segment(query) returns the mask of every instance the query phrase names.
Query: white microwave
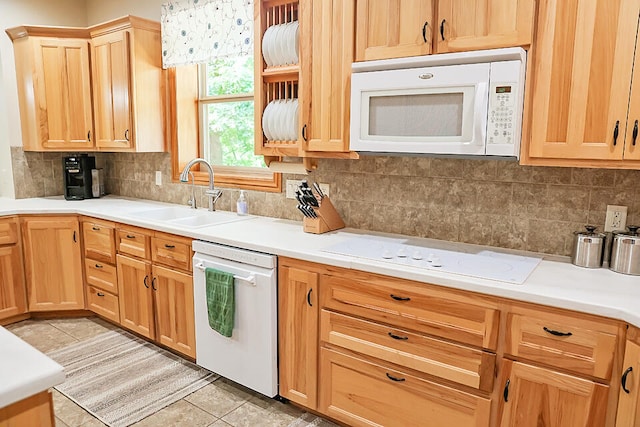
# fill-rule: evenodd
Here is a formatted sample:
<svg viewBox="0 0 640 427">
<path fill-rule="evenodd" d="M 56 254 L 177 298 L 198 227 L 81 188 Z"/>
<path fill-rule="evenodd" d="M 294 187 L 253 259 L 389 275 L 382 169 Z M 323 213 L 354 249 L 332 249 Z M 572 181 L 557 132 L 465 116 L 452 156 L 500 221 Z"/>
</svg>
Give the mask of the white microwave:
<svg viewBox="0 0 640 427">
<path fill-rule="evenodd" d="M 352 67 L 350 149 L 362 153 L 411 154 L 473 156 L 495 156 L 519 158 L 523 107 L 526 54 L 522 48 L 501 49 L 425 56 L 354 63 Z"/>
</svg>

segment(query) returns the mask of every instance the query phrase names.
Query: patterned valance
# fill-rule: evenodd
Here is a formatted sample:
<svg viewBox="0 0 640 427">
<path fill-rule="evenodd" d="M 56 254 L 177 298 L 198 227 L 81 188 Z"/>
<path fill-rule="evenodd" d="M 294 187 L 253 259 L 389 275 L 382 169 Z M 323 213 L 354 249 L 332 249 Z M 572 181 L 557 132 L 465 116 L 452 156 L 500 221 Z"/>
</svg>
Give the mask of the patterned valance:
<svg viewBox="0 0 640 427">
<path fill-rule="evenodd" d="M 181 65 L 207 62 L 218 57 L 239 56 L 253 54 L 253 0 L 172 0 L 162 4 L 161 16 L 163 68 Z"/>
</svg>

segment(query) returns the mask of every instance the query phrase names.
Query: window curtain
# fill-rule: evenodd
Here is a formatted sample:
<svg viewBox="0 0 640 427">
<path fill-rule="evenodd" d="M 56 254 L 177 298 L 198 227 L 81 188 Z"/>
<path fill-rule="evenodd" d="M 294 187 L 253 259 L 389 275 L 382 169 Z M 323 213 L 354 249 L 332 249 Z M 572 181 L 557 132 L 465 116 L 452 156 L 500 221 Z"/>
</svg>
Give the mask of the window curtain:
<svg viewBox="0 0 640 427">
<path fill-rule="evenodd" d="M 203 63 L 219 57 L 225 57 L 249 55 L 253 53 L 253 0 L 173 0 L 162 4 L 161 17 L 163 68 L 196 63 Z"/>
</svg>

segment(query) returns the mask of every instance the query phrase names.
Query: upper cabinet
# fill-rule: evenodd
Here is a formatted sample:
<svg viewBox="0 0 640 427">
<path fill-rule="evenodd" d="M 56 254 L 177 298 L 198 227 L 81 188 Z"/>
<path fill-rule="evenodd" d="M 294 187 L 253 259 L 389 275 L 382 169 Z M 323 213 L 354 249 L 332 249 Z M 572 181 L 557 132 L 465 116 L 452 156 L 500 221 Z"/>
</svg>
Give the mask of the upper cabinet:
<svg viewBox="0 0 640 427">
<path fill-rule="evenodd" d="M 86 32 L 82 30 L 59 34 L 52 30 L 52 37 L 39 35 L 33 27 L 19 27 L 6 31 L 14 41 L 14 48 L 24 150 L 29 151 L 52 150 L 87 150 L 93 147 L 93 130 L 89 52 L 89 40 L 85 37 Z"/>
<path fill-rule="evenodd" d="M 144 152 L 165 151 L 164 115 L 165 111 L 165 75 L 161 67 L 160 25 L 156 22 L 130 16 L 86 29 L 24 26 L 6 30 L 14 44 L 18 90 L 24 149 L 28 151 L 133 151 Z"/>
<path fill-rule="evenodd" d="M 256 14 L 255 29 L 255 149 L 256 153 L 270 157 L 286 156 L 299 157 L 350 157 L 354 155 L 349 152 L 349 123 L 351 66 L 354 54 L 355 0 L 319 0 L 299 1 L 264 0 L 255 2 Z"/>
<path fill-rule="evenodd" d="M 381 1 L 365 0 L 357 0 L 356 57 L 356 61 L 414 56 L 436 53 L 476 50 L 515 46 L 526 46 L 531 44 L 535 7 L 535 0 L 504 1 L 500 0 L 388 0 Z"/>
<path fill-rule="evenodd" d="M 529 57 L 529 69 L 523 138 L 523 163 L 541 165 L 639 168 L 640 150 L 636 148 L 640 110 L 640 87 L 632 78 L 637 40 L 638 17 L 640 12 L 640 0 L 579 0 L 568 2 L 545 0 L 539 4 L 536 42 Z M 637 53 L 634 65 L 638 65 Z"/>
</svg>

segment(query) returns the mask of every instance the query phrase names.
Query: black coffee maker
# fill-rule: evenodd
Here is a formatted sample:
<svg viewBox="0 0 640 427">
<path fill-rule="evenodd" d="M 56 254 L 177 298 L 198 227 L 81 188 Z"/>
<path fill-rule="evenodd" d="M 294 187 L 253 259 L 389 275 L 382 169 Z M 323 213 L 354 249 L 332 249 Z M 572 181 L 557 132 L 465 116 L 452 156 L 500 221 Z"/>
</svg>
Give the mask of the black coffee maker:
<svg viewBox="0 0 640 427">
<path fill-rule="evenodd" d="M 66 200 L 80 200 L 92 198 L 92 169 L 95 169 L 95 157 L 84 154 L 83 155 L 64 157 L 63 162 L 64 185 L 65 189 L 64 196 Z"/>
</svg>

